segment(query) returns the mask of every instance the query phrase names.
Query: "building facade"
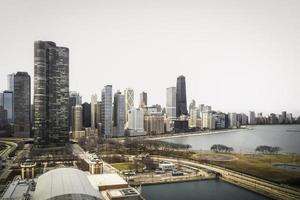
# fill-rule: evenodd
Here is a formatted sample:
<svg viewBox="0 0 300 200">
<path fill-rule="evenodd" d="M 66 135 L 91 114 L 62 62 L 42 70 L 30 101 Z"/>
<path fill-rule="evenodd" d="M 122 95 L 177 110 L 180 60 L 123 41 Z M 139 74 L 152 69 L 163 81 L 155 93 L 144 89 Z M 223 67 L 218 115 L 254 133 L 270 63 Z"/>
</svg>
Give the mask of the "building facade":
<svg viewBox="0 0 300 200">
<path fill-rule="evenodd" d="M 164 116 L 161 115 L 161 113 L 151 113 L 153 114 L 145 115 L 144 118 L 144 128 L 146 132 L 150 135 L 163 134 L 165 129 L 164 128 Z"/>
<path fill-rule="evenodd" d="M 256 123 L 255 116 L 255 112 L 253 111 L 249 111 L 249 119 L 248 123 L 251 125 L 257 124 Z"/>
<path fill-rule="evenodd" d="M 82 104 L 82 123 L 83 127 L 87 128 L 90 127 L 91 127 L 91 104 L 86 102 Z"/>
<path fill-rule="evenodd" d="M 3 94 L 4 93 L 0 92 L 0 106 L 3 106 Z"/>
<path fill-rule="evenodd" d="M 73 120 L 72 132 L 81 131 L 82 129 L 82 107 L 81 105 L 77 105 L 72 107 L 72 122 Z"/>
<path fill-rule="evenodd" d="M 114 129 L 113 134 L 114 137 L 122 137 L 124 136 L 125 124 L 125 95 L 121 94 L 121 92 L 117 92 L 114 96 L 114 103 L 113 110 L 114 108 L 113 119 L 113 125 Z"/>
<path fill-rule="evenodd" d="M 138 109 L 132 108 L 128 113 L 128 130 L 134 132 L 139 133 L 143 133 L 144 131 L 144 111 L 142 109 Z"/>
<path fill-rule="evenodd" d="M 181 75 L 177 79 L 176 102 L 176 116 L 179 117 L 182 115 L 188 115 L 187 107 L 186 92 L 186 86 L 185 77 Z"/>
<path fill-rule="evenodd" d="M 230 113 L 229 112 L 228 117 L 229 128 L 238 128 L 239 126 L 237 119 L 237 114 L 235 113 Z"/>
<path fill-rule="evenodd" d="M 128 121 L 128 115 L 129 109 L 130 111 L 133 107 L 134 109 L 134 90 L 130 88 L 126 88 L 128 89 L 125 89 L 124 93 L 125 97 L 125 118 L 127 124 Z"/>
<path fill-rule="evenodd" d="M 14 105 L 14 137 L 30 137 L 31 127 L 31 79 L 28 73 L 26 72 L 17 72 L 14 77 L 13 99 Z"/>
<path fill-rule="evenodd" d="M 69 49 L 65 47 L 58 47 L 54 42 L 48 41 L 36 41 L 34 44 L 34 117 L 35 115 L 34 124 L 35 143 L 41 145 L 46 145 L 50 144 L 63 145 L 67 142 L 69 137 L 68 133 L 69 125 L 69 71 Z"/>
<path fill-rule="evenodd" d="M 95 126 L 97 126 L 94 128 L 99 129 L 99 125 L 101 122 L 101 114 L 102 102 L 100 101 L 99 100 L 95 106 L 95 124 L 96 122 Z"/>
<path fill-rule="evenodd" d="M 189 105 L 189 114 L 191 114 L 191 111 L 192 109 L 196 109 L 196 101 L 193 99 Z"/>
<path fill-rule="evenodd" d="M 166 104 L 166 113 L 168 118 L 172 119 L 176 119 L 176 87 L 169 87 L 168 89 L 167 87 L 166 93 L 167 91 L 166 101 L 167 99 Z"/>
<path fill-rule="evenodd" d="M 13 72 L 12 74 L 8 74 L 7 77 L 7 90 L 12 91 L 14 91 L 14 78 L 15 74 Z"/>
<path fill-rule="evenodd" d="M 91 96 L 91 128 L 96 128 L 96 113 L 97 99 L 97 95 L 95 94 Z"/>
<path fill-rule="evenodd" d="M 142 108 L 146 106 L 147 106 L 147 93 L 143 91 L 140 95 L 140 108 Z"/>
<path fill-rule="evenodd" d="M 112 117 L 113 113 L 112 108 L 112 85 L 106 85 L 102 90 L 102 94 L 101 119 L 101 125 L 102 123 L 101 130 L 102 128 L 101 132 L 103 137 L 112 137 Z"/>
<path fill-rule="evenodd" d="M 6 109 L 7 113 L 7 119 L 8 123 L 13 123 L 14 119 L 14 107 L 13 109 L 14 104 L 13 91 L 11 91 L 5 90 L 3 93 L 3 107 L 5 111 Z"/>
<path fill-rule="evenodd" d="M 72 91 L 71 91 L 69 95 L 69 119 L 73 119 L 72 113 L 72 108 L 77 105 L 81 105 L 82 100 L 80 99 L 82 99 L 78 92 Z M 69 127 L 70 129 L 68 130 L 73 130 L 73 120 L 69 120 Z"/>
</svg>

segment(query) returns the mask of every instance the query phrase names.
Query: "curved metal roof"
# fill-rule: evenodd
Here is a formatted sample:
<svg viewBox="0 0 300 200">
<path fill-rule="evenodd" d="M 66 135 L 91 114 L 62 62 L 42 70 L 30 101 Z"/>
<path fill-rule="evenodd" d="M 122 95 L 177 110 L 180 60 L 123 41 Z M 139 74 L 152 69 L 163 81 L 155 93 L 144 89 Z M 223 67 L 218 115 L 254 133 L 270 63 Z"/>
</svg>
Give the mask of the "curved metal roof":
<svg viewBox="0 0 300 200">
<path fill-rule="evenodd" d="M 100 200 L 102 199 L 99 191 L 95 190 L 92 186 L 88 179 L 86 174 L 82 171 L 77 169 L 71 168 L 59 168 L 50 171 L 40 176 L 37 181 L 36 189 L 33 196 L 33 200 L 46 200 L 57 199 L 55 200 L 64 199 L 79 199 L 77 200 L 83 199 Z"/>
</svg>

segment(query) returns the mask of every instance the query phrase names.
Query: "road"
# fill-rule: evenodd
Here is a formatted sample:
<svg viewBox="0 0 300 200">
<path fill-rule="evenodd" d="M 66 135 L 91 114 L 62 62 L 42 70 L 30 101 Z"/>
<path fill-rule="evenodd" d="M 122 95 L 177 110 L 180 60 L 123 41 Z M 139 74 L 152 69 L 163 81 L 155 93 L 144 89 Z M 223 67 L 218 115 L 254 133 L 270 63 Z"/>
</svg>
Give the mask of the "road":
<svg viewBox="0 0 300 200">
<path fill-rule="evenodd" d="M 0 143 L 6 146 L 7 146 L 7 148 L 1 152 L 0 157 L 5 160 L 7 159 L 10 153 L 14 151 L 17 147 L 17 144 L 15 142 L 2 140 L 1 139 Z"/>
<path fill-rule="evenodd" d="M 289 199 L 292 200 L 300 200 L 300 191 L 295 188 L 288 187 L 271 182 L 251 176 L 234 171 L 230 170 L 220 167 L 212 165 L 202 164 L 193 161 L 185 160 L 180 160 L 171 158 L 159 157 L 153 157 L 154 159 L 170 161 L 170 162 L 175 162 L 201 168 L 207 169 L 215 172 L 220 174 L 222 179 L 231 183 L 262 194 L 274 199 L 283 200 Z"/>
</svg>

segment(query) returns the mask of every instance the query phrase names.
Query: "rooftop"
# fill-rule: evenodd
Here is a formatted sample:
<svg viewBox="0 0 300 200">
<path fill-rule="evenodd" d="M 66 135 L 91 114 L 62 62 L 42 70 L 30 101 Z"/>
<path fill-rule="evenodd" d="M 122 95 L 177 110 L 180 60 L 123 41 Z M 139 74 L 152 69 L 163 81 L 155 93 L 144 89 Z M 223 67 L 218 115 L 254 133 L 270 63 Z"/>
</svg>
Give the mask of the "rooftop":
<svg viewBox="0 0 300 200">
<path fill-rule="evenodd" d="M 73 197 L 79 200 L 82 199 L 93 199 L 98 200 L 103 199 L 100 194 L 99 191 L 94 188 L 89 181 L 89 180 L 84 172 L 80 170 L 72 168 L 60 168 L 49 171 L 38 178 L 37 183 L 36 189 L 33 196 L 33 199 L 43 200 L 50 199 L 63 199 L 67 197 Z"/>
<path fill-rule="evenodd" d="M 15 180 L 9 185 L 7 189 L 3 195 L 1 199 L 21 199 L 25 196 L 23 195 L 31 195 L 33 192 L 34 191 L 30 189 L 33 187 L 34 187 L 32 183 L 34 182 L 32 180 L 30 181 L 18 179 L 16 180 Z"/>
<path fill-rule="evenodd" d="M 95 189 L 99 189 L 100 186 L 105 189 L 116 188 L 121 187 L 128 186 L 128 183 L 119 175 L 115 173 L 110 173 L 112 174 L 101 174 L 89 175 L 88 178 L 90 182 Z"/>
</svg>

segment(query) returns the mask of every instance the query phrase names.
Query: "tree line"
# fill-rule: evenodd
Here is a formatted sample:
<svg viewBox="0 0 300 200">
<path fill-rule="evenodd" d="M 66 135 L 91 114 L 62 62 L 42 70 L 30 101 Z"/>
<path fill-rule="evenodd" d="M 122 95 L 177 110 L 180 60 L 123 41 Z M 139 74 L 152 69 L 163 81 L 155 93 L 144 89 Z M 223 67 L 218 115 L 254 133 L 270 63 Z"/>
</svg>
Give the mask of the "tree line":
<svg viewBox="0 0 300 200">
<path fill-rule="evenodd" d="M 226 146 L 226 145 L 219 144 L 215 144 L 211 146 L 211 151 L 217 152 L 215 153 L 222 152 L 229 153 L 234 151 L 235 150 L 231 147 Z"/>
<path fill-rule="evenodd" d="M 255 152 L 258 152 L 266 154 L 268 153 L 271 154 L 277 154 L 280 150 L 281 152 L 281 148 L 276 146 L 275 147 L 264 145 L 260 145 L 262 146 L 257 146 L 255 150 Z"/>
<path fill-rule="evenodd" d="M 281 150 L 281 148 L 277 146 L 271 147 L 273 146 L 261 145 L 256 147 L 255 152 L 257 152 L 265 154 L 276 154 L 280 152 Z M 234 149 L 225 145 L 221 144 L 215 144 L 211 146 L 210 150 L 217 153 L 220 152 L 229 153 L 234 151 Z"/>
</svg>

